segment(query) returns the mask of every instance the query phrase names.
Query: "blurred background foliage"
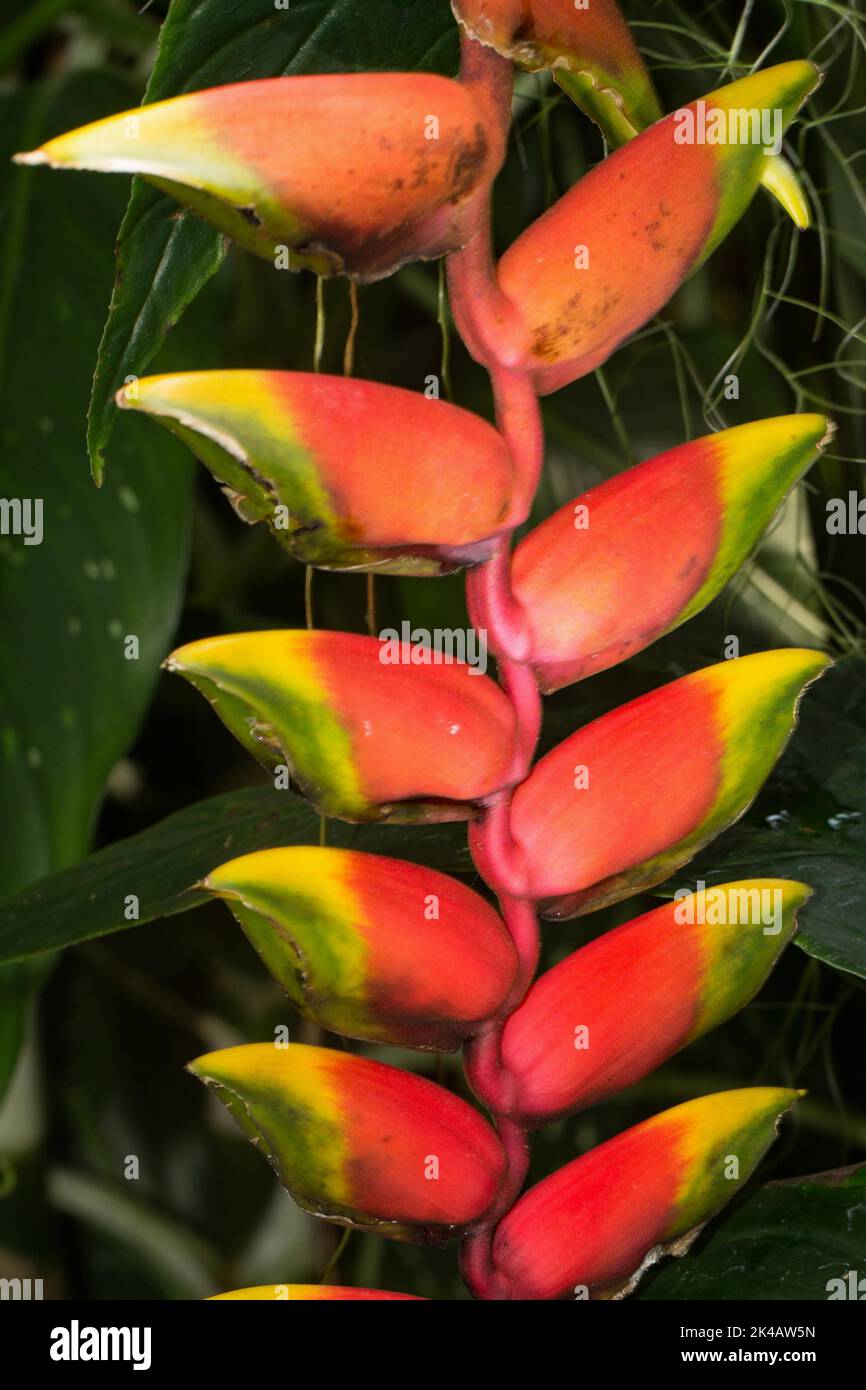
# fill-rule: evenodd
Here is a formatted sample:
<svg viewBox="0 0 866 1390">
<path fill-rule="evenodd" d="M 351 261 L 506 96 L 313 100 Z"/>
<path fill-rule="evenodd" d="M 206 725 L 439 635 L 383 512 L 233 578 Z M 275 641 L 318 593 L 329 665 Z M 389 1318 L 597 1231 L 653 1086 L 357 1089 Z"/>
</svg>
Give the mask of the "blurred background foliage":
<svg viewBox="0 0 866 1390">
<path fill-rule="evenodd" d="M 548 701 L 544 737 L 548 744 L 637 693 L 723 657 L 730 634 L 745 652 L 788 643 L 829 647 L 839 664 L 807 702 L 801 731 L 753 809 L 680 880 L 751 872 L 811 877 L 821 890 L 802 933 L 754 1004 L 625 1094 L 535 1136 L 532 1173 L 539 1177 L 628 1124 L 697 1093 L 764 1082 L 808 1087 L 810 1095 L 759 1173 L 763 1182 L 852 1165 L 866 1148 L 864 981 L 866 977 L 866 690 L 862 662 L 866 576 L 863 537 L 827 534 L 827 500 L 864 491 L 862 389 L 866 303 L 864 18 L 859 4 L 821 0 L 626 0 L 625 8 L 668 110 L 760 65 L 810 55 L 828 74 L 790 142 L 815 207 L 815 228 L 801 237 L 763 194 L 711 261 L 655 320 L 601 370 L 544 401 L 548 454 L 533 521 L 618 469 L 709 430 L 799 408 L 827 410 L 841 426 L 829 453 L 807 478 L 752 562 L 705 614 L 634 660 Z M 157 671 L 169 646 L 216 632 L 305 623 L 304 573 L 261 530 L 243 527 L 211 481 L 164 432 L 124 415 L 106 444 L 106 486 L 98 493 L 89 482 L 84 422 L 129 180 L 9 169 L 7 153 L 141 100 L 167 4 L 117 0 L 0 0 L 0 95 L 3 161 L 0 221 L 0 493 L 46 497 L 47 533 L 41 548 L 0 550 L 0 764 L 3 768 L 0 925 L 40 921 L 49 945 L 53 921 L 85 921 L 100 899 L 100 873 L 16 898 L 16 892 L 205 798 L 266 785 L 260 772 L 185 684 Z M 279 1022 L 308 1037 L 222 906 L 205 905 L 128 932 L 0 967 L 0 1081 L 12 1079 L 0 1121 L 0 1275 L 45 1277 L 51 1293 L 84 1297 L 198 1297 L 221 1288 L 332 1277 L 442 1298 L 464 1297 L 452 1249 L 430 1252 L 354 1234 L 337 1250 L 340 1232 L 296 1210 L 260 1159 L 182 1068 L 198 1051 L 269 1036 Z M 164 57 L 159 93 L 273 70 L 326 71 L 400 64 L 388 54 L 415 53 L 417 65 L 453 73 L 458 47 L 446 0 L 297 0 L 263 24 L 259 0 L 239 8 L 223 49 L 205 25 L 208 1 L 174 0 L 188 42 L 208 59 L 175 75 Z M 341 371 L 351 309 L 347 283 L 286 275 L 233 250 L 171 334 L 151 370 L 224 365 Z M 778 1187 L 743 1199 L 675 1276 L 653 1273 L 640 1296 L 737 1296 L 735 1244 L 775 1201 L 780 1240 L 761 1249 L 753 1297 L 823 1297 L 830 1238 L 845 1272 L 866 1238 L 814 1195 L 806 1205 Z M 429 264 L 360 290 L 355 373 L 418 390 L 435 374 L 453 400 L 489 416 L 489 386 L 449 328 L 440 266 Z M 496 240 L 500 249 L 604 154 L 599 134 L 543 74 L 518 77 L 513 142 L 496 191 Z M 461 575 L 437 581 L 375 579 L 376 625 L 465 626 Z M 369 596 L 365 577 L 315 574 L 311 602 L 316 626 L 364 631 Z M 545 964 L 651 904 L 648 897 L 545 932 Z M 371 1055 L 400 1060 L 465 1093 L 459 1062 L 353 1044 Z M 145 839 L 136 870 L 183 887 L 200 876 Z M 431 857 L 456 871 L 468 871 L 460 828 L 436 830 Z M 376 848 L 420 858 L 418 832 L 395 829 Z M 119 644 L 128 632 L 142 634 L 141 662 L 123 662 Z M 725 399 L 730 374 L 739 380 L 739 399 Z"/>
</svg>

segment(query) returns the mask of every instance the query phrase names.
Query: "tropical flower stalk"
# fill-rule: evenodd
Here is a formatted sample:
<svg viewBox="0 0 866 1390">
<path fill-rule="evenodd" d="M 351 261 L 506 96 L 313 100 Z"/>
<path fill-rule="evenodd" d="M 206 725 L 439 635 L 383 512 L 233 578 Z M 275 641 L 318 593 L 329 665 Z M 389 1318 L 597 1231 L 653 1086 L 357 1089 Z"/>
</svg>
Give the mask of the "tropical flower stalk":
<svg viewBox="0 0 866 1390">
<path fill-rule="evenodd" d="M 622 662 L 703 609 L 743 563 L 832 432 L 824 416 L 802 414 L 754 422 L 667 450 L 581 495 L 511 545 L 536 492 L 545 452 L 539 398 L 596 369 L 715 251 L 764 183 L 804 226 L 809 218 L 788 165 L 761 141 L 681 142 L 682 112 L 666 115 L 615 0 L 580 10 L 548 0 L 454 0 L 463 49 L 458 79 L 404 73 L 280 78 L 189 94 L 74 131 L 18 158 L 59 167 L 134 172 L 158 184 L 254 253 L 321 273 L 375 280 L 410 260 L 446 255 L 453 314 L 468 349 L 490 373 L 497 428 L 460 408 L 379 383 L 273 371 L 194 372 L 146 378 L 118 391 L 118 406 L 150 415 L 192 446 L 246 523 L 263 523 L 292 557 L 319 568 L 433 576 L 465 567 L 468 610 L 498 661 L 498 682 L 464 662 L 433 666 L 420 648 L 342 632 L 250 632 L 191 642 L 166 662 L 198 689 L 249 752 L 325 815 L 355 822 L 466 820 L 472 858 L 489 897 L 454 878 L 398 859 L 352 851 L 285 845 L 213 865 L 201 887 L 225 903 L 301 1016 L 344 1038 L 463 1054 L 469 1087 L 489 1115 L 443 1086 L 339 1048 L 256 1043 L 199 1056 L 189 1070 L 213 1090 L 301 1206 L 318 1216 L 395 1240 L 440 1244 L 457 1238 L 466 1285 L 480 1300 L 622 1296 L 664 1251 L 680 1252 L 750 1176 L 798 1093 L 769 1086 L 703 1097 L 642 1121 L 524 1191 L 530 1131 L 615 1095 L 746 1005 L 792 937 L 809 885 L 770 877 L 681 893 L 579 949 L 538 978 L 540 923 L 584 914 L 663 884 L 748 807 L 791 734 L 801 693 L 828 665 L 823 653 L 796 649 L 757 653 L 690 673 L 581 727 L 536 762 L 543 695 Z M 490 230 L 492 186 L 507 144 L 514 65 L 552 69 L 557 82 L 602 129 L 613 151 L 494 260 Z M 793 61 L 730 84 L 688 107 L 772 117 L 783 134 L 820 79 L 812 63 Z M 410 1293 L 286 1284 L 219 1294 L 228 1299 L 401 1299 Z"/>
</svg>

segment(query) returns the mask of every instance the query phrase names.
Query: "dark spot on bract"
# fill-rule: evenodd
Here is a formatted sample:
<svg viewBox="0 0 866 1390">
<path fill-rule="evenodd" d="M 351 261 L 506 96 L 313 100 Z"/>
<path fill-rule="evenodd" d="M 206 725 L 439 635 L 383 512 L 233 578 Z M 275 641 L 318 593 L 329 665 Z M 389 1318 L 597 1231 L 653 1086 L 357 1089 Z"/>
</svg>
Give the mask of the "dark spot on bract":
<svg viewBox="0 0 866 1390">
<path fill-rule="evenodd" d="M 487 159 L 488 151 L 488 141 L 483 126 L 476 124 L 472 143 L 461 142 L 451 173 L 451 189 L 449 201 L 453 203 L 459 203 L 474 190 Z"/>
</svg>

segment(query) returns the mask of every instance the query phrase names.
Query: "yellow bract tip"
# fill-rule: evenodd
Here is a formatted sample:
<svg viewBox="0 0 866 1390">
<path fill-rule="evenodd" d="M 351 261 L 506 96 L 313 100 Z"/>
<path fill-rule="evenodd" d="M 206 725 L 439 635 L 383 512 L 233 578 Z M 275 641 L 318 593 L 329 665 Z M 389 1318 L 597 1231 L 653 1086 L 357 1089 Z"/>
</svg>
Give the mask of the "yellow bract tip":
<svg viewBox="0 0 866 1390">
<path fill-rule="evenodd" d="M 787 160 L 780 155 L 767 155 L 760 182 L 776 199 L 801 232 L 807 230 L 811 224 L 811 211 L 805 191 L 796 172 Z"/>
</svg>

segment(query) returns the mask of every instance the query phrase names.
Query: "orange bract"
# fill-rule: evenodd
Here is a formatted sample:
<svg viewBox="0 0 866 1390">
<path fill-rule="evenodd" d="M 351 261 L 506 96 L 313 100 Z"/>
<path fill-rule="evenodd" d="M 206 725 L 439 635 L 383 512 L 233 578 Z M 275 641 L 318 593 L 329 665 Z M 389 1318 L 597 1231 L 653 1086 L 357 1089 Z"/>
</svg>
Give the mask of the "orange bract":
<svg viewBox="0 0 866 1390">
<path fill-rule="evenodd" d="M 195 92 L 116 115 L 51 140 L 38 149 L 16 157 L 22 162 L 64 168 L 138 173 L 174 195 L 253 252 L 272 259 L 281 246 L 287 251 L 286 268 L 312 267 L 322 273 L 344 272 L 361 279 L 379 279 L 410 259 L 437 257 L 464 244 L 476 215 L 473 200 L 495 174 L 502 159 L 501 140 L 487 130 L 471 91 L 456 81 L 428 74 L 365 73 L 262 79 Z"/>
<path fill-rule="evenodd" d="M 719 244 L 742 215 L 761 182 L 766 156 L 751 124 L 740 122 L 739 112 L 756 113 L 758 137 L 771 126 L 780 135 L 821 80 L 817 69 L 809 62 L 791 62 L 740 80 L 665 118 L 600 163 L 519 237 L 501 259 L 498 271 L 499 286 L 521 315 L 530 340 L 529 353 L 521 359 L 542 394 L 554 391 L 601 365 L 631 333 L 648 321 Z M 702 138 L 701 109 L 720 113 L 728 138 L 723 143 Z"/>
</svg>

